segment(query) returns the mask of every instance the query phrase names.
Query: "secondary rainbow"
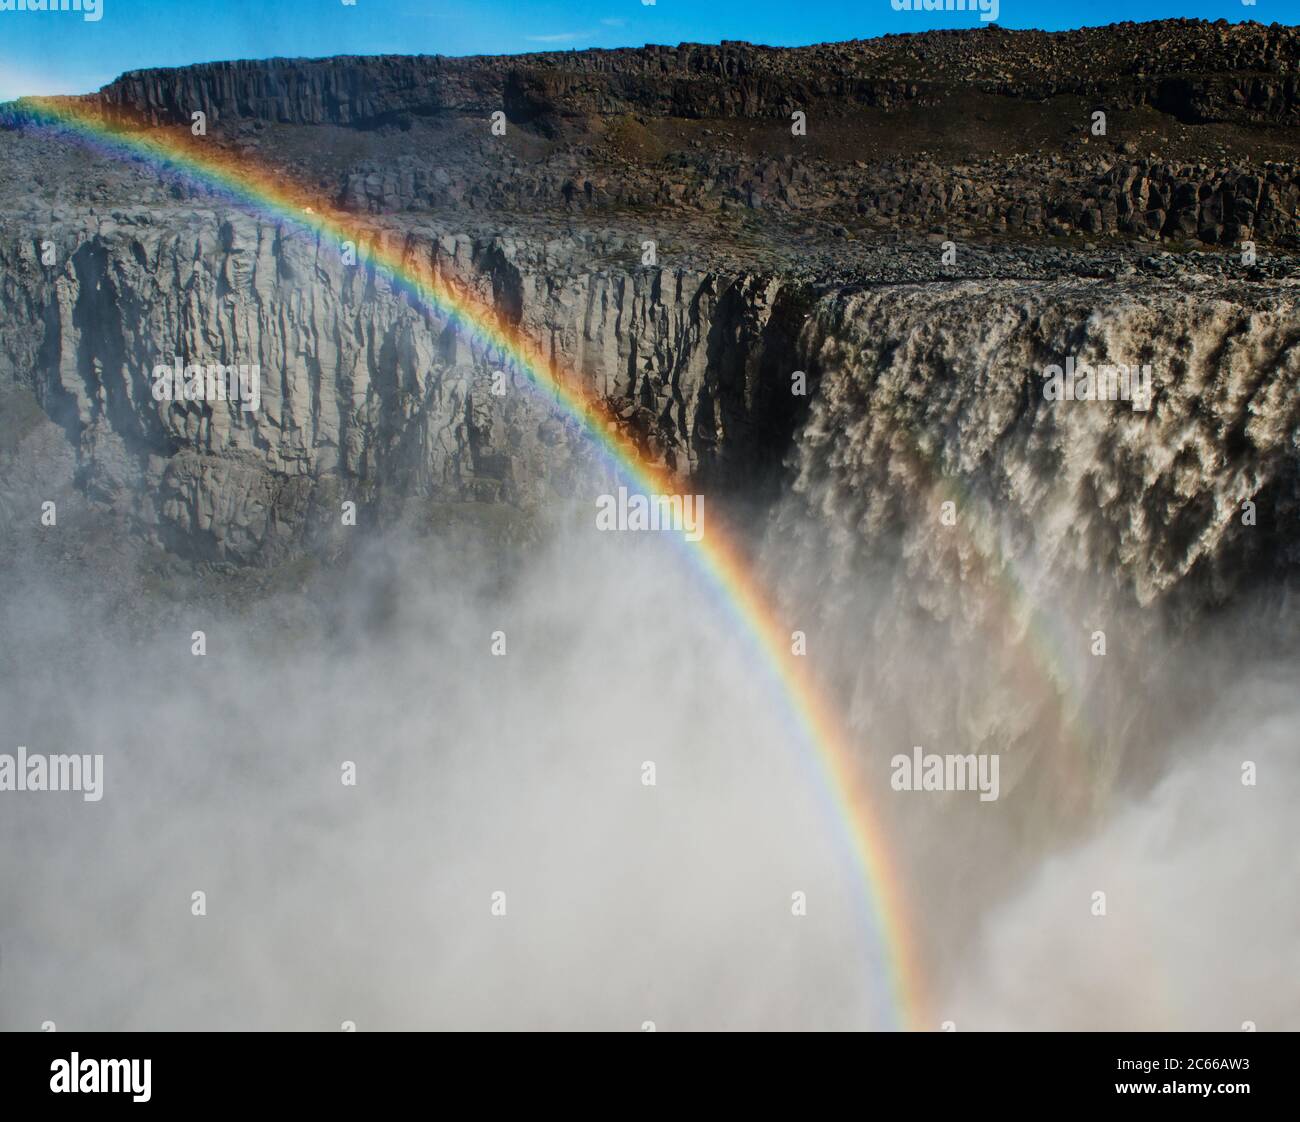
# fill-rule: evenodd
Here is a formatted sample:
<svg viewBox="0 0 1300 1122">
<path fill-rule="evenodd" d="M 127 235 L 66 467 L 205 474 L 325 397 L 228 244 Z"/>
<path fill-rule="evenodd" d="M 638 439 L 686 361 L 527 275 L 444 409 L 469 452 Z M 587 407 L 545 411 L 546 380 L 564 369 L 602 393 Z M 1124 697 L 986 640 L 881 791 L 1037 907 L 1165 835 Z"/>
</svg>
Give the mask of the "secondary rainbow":
<svg viewBox="0 0 1300 1122">
<path fill-rule="evenodd" d="M 676 493 L 680 482 L 663 467 L 649 460 L 633 440 L 619 430 L 602 404 L 521 331 L 501 321 L 495 309 L 420 262 L 365 236 L 370 232 L 353 217 L 273 172 L 191 136 L 188 130 L 148 129 L 105 120 L 93 103 L 39 98 L 22 100 L 19 112 L 31 127 L 69 133 L 111 156 L 141 157 L 228 197 L 335 243 L 359 246 L 357 261 L 378 270 L 417 299 L 456 323 L 457 329 L 496 352 L 550 396 L 561 410 L 574 418 L 627 480 L 647 493 Z M 791 717 L 817 758 L 868 889 L 872 920 L 885 965 L 894 1013 L 901 1027 L 918 1030 L 931 1027 L 926 990 L 905 890 L 889 855 L 889 847 L 837 715 L 799 659 L 790 654 L 790 629 L 778 618 L 744 554 L 715 518 L 701 541 L 685 546 L 762 658 L 766 670 L 779 684 Z"/>
</svg>

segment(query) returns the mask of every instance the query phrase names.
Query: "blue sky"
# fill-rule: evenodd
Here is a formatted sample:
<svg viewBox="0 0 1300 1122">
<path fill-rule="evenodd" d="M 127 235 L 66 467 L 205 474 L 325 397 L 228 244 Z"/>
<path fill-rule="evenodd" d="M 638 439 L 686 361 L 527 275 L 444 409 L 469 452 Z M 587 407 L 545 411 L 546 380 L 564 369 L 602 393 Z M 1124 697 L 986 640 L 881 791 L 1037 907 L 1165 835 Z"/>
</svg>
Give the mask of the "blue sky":
<svg viewBox="0 0 1300 1122">
<path fill-rule="evenodd" d="M 974 14 L 895 12 L 885 0 L 657 0 L 651 7 L 637 0 L 358 0 L 350 7 L 341 0 L 102 0 L 102 19 L 88 23 L 81 14 L 0 10 L 0 101 L 25 93 L 86 92 L 131 69 L 229 58 L 384 53 L 472 54 L 742 39 L 776 45 L 796 45 L 944 26 L 979 26 Z M 1238 0 L 1079 0 L 1073 3 L 1000 0 L 1002 26 L 1054 29 L 1177 16 L 1300 23 L 1300 0 L 1259 0 L 1251 7 Z M 26 0 L 0 0 L 1 7 Z"/>
</svg>

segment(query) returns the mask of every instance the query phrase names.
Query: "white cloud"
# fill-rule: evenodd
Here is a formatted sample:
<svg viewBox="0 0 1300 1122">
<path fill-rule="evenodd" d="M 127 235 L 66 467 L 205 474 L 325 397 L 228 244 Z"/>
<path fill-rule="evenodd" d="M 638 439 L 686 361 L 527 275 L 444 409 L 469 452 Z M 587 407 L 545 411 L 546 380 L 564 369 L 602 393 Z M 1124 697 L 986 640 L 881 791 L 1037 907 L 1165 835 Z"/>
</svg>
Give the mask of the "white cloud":
<svg viewBox="0 0 1300 1122">
<path fill-rule="evenodd" d="M 560 33 L 527 36 L 528 40 L 534 42 L 549 43 L 567 42 L 592 35 L 592 31 L 576 31 Z"/>
</svg>

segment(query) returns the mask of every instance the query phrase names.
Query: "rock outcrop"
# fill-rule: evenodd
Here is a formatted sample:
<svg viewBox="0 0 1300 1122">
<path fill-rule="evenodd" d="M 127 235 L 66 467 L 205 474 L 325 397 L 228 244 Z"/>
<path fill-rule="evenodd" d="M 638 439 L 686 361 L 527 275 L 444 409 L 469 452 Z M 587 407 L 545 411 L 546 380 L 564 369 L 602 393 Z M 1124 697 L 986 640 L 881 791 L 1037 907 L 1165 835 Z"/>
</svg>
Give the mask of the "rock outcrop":
<svg viewBox="0 0 1300 1122">
<path fill-rule="evenodd" d="M 737 42 L 487 57 L 393 56 L 234 62 L 127 73 L 95 96 L 107 111 L 158 124 L 188 122 L 191 110 L 202 109 L 214 120 L 258 120 L 291 124 L 375 125 L 399 116 L 460 112 L 484 114 L 500 108 L 519 123 L 550 117 L 630 113 L 689 118 L 787 118 L 792 109 L 892 107 L 913 101 L 937 105 L 971 87 L 1030 102 L 1067 94 L 1103 99 L 1113 107 L 1151 106 L 1187 122 L 1300 120 L 1300 32 L 1290 26 L 1173 20 L 1051 33 L 985 28 L 925 32 L 799 48 L 772 48 Z M 910 29 L 903 12 L 899 30 Z"/>
<path fill-rule="evenodd" d="M 0 373 L 33 386 L 49 414 L 64 423 L 80 451 L 82 479 L 92 495 L 121 508 L 145 532 L 182 551 L 229 560 L 264 559 L 301 540 L 314 520 L 335 515 L 339 498 L 363 499 L 381 491 L 446 499 L 524 503 L 563 488 L 572 461 L 592 454 L 572 423 L 512 370 L 504 393 L 492 392 L 497 355 L 468 340 L 437 311 L 417 306 L 365 263 L 348 267 L 334 245 L 235 213 L 175 212 L 164 226 L 152 214 L 124 212 L 62 233 L 75 246 L 60 268 L 42 266 L 31 241 L 0 251 L 6 299 Z M 795 333 L 802 324 L 800 296 L 772 277 L 699 274 L 681 268 L 556 275 L 545 264 L 578 249 L 556 242 L 537 256 L 508 237 L 480 240 L 420 228 L 402 233 L 403 253 L 420 257 L 489 306 L 508 302 L 530 338 L 549 340 L 557 367 L 583 383 L 656 458 L 683 474 L 720 484 L 776 465 L 790 428 L 791 398 L 785 390 Z M 183 363 L 257 365 L 261 378 L 261 408 L 250 412 L 237 402 L 156 401 L 151 372 L 178 359 Z"/>
<path fill-rule="evenodd" d="M 1300 247 L 1300 33 L 1295 28 L 1178 20 L 1051 33 L 983 28 L 781 49 L 739 43 L 486 57 L 391 56 L 240 61 L 128 73 L 95 94 L 69 101 L 109 122 L 187 130 L 194 112 L 203 112 L 212 141 L 322 188 L 338 206 L 373 215 L 444 210 L 611 217 L 656 211 L 728 222 L 739 215 L 815 227 L 820 237 L 871 237 L 897 230 L 1021 238 L 1136 239 L 1234 247 L 1245 241 Z M 0 127 L 22 125 L 24 110 L 0 106 Z M 501 112 L 508 123 L 507 136 L 489 131 L 489 119 Z M 803 114 L 803 133 L 791 134 L 795 113 Z"/>
</svg>

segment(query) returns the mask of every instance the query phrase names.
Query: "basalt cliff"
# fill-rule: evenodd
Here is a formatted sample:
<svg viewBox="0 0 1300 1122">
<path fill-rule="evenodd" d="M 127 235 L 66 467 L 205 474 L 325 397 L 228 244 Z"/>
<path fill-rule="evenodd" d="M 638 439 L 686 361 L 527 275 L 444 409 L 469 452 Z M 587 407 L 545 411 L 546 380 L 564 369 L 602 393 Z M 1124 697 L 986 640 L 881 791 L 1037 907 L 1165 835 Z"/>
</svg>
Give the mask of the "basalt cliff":
<svg viewBox="0 0 1300 1122">
<path fill-rule="evenodd" d="M 1300 193 L 1300 31 L 1292 27 L 1173 21 L 1051 34 L 985 28 L 780 50 L 737 43 L 480 58 L 398 57 L 236 62 L 128 74 L 79 102 L 82 111 L 147 130 L 185 130 L 201 112 L 210 145 L 317 190 L 381 241 L 468 291 L 534 340 L 654 457 L 701 490 L 801 503 L 847 551 L 908 550 L 909 518 L 940 482 L 995 513 L 1008 540 L 1071 571 L 1114 570 L 1132 602 L 1149 605 L 1189 583 L 1217 604 L 1245 581 L 1295 572 L 1300 505 Z M 262 566 L 290 556 L 336 525 L 339 502 L 356 500 L 371 514 L 420 501 L 528 508 L 567 491 L 592 451 L 582 433 L 542 393 L 492 393 L 497 357 L 333 244 L 223 197 L 179 168 L 120 158 L 39 126 L 23 102 L 0 108 L 0 352 L 5 472 L 20 473 L 24 447 L 60 445 L 70 492 L 132 535 L 190 559 Z M 149 372 L 175 359 L 259 366 L 261 408 L 155 401 Z M 1067 359 L 1149 366 L 1154 394 L 1146 410 L 1118 402 L 1051 402 L 1043 392 L 1044 369 Z M 935 573 L 917 553 L 919 597 Z"/>
</svg>

